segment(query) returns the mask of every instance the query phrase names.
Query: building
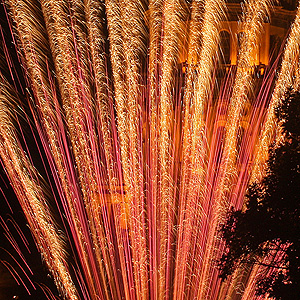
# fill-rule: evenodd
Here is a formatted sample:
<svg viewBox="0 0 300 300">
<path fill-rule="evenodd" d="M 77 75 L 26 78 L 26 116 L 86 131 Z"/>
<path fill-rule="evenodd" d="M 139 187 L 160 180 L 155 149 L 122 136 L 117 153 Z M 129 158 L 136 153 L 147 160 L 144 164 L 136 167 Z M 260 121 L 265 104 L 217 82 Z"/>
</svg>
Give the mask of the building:
<svg viewBox="0 0 300 300">
<path fill-rule="evenodd" d="M 263 26 L 263 30 L 260 43 L 257 47 L 257 51 L 255 57 L 253 57 L 253 64 L 257 66 L 265 66 L 270 64 L 278 55 L 283 41 L 284 41 L 291 24 L 295 16 L 296 5 L 296 1 L 290 0 L 280 1 L 280 3 L 270 10 L 270 18 L 267 18 Z M 227 4 L 228 14 L 228 21 L 222 22 L 220 34 L 224 65 L 236 65 L 237 61 L 240 37 L 241 37 L 243 33 L 239 24 L 239 17 L 242 13 L 242 9 L 240 1 L 234 0 L 229 0 Z"/>
</svg>

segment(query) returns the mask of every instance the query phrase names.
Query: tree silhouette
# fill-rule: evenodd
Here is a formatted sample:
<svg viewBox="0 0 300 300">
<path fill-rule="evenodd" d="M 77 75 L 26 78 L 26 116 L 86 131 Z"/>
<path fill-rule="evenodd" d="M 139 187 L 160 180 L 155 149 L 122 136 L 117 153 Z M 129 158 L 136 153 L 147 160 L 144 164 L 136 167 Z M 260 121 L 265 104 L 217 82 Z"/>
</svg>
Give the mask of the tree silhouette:
<svg viewBox="0 0 300 300">
<path fill-rule="evenodd" d="M 300 92 L 289 91 L 276 111 L 276 116 L 282 127 L 283 140 L 279 146 L 270 146 L 267 173 L 260 183 L 253 183 L 248 189 L 246 197 L 246 210 L 232 211 L 228 214 L 226 222 L 222 225 L 221 230 L 226 246 L 226 250 L 219 262 L 221 272 L 220 276 L 223 280 L 238 267 L 245 264 L 251 266 L 258 264 L 265 267 L 264 277 L 259 279 L 257 283 L 257 294 L 262 295 L 268 294 L 276 299 L 300 299 L 300 168 Z"/>
</svg>

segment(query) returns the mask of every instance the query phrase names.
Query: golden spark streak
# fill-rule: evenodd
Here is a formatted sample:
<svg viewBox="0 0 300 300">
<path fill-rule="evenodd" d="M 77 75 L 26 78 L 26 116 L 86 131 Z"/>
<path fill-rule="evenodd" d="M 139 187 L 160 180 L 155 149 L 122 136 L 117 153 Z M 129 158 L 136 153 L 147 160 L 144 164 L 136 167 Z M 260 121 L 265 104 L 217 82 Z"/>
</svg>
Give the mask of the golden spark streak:
<svg viewBox="0 0 300 300">
<path fill-rule="evenodd" d="M 175 206 L 174 191 L 174 185 L 171 166 L 174 162 L 174 158 L 171 154 L 173 143 L 172 139 L 174 127 L 173 124 L 174 117 L 173 106 L 174 97 L 172 90 L 174 83 L 174 75 L 175 67 L 178 61 L 179 54 L 180 36 L 184 36 L 185 26 L 184 20 L 187 12 L 183 2 L 176 0 L 166 0 L 163 5 L 162 18 L 163 22 L 162 31 L 162 51 L 161 70 L 160 93 L 158 108 L 158 142 L 159 182 L 159 204 L 158 208 L 159 220 L 160 261 L 159 270 L 159 299 L 168 299 L 168 295 L 170 290 L 170 282 L 167 276 L 168 268 L 172 258 L 171 253 L 167 250 L 168 244 L 172 238 L 170 229 L 174 221 Z"/>
<path fill-rule="evenodd" d="M 216 202 L 213 214 L 212 222 L 210 225 L 207 243 L 207 247 L 204 255 L 203 268 L 201 269 L 200 286 L 197 299 L 206 299 L 209 292 L 206 282 L 208 282 L 214 267 L 213 260 L 217 255 L 219 239 L 217 228 L 218 224 L 224 219 L 228 206 L 225 195 L 226 191 L 230 189 L 232 180 L 236 175 L 235 165 L 236 153 L 236 138 L 240 119 L 242 114 L 242 110 L 248 98 L 253 83 L 251 69 L 254 63 L 252 60 L 254 56 L 255 50 L 259 42 L 259 38 L 264 20 L 268 12 L 269 1 L 249 0 L 245 6 L 247 10 L 242 21 L 244 35 L 241 44 L 237 68 L 237 72 L 232 96 L 230 102 L 228 112 L 225 136 L 224 151 L 220 167 L 221 168 L 215 196 Z"/>
<path fill-rule="evenodd" d="M 142 120 L 141 101 L 140 75 L 141 69 L 141 59 L 144 55 L 145 47 L 143 40 L 145 39 L 144 10 L 144 3 L 141 1 L 106 1 L 106 5 L 108 16 L 108 20 L 109 36 L 113 43 L 111 43 L 112 65 L 114 80 L 115 93 L 117 116 L 117 125 L 120 141 L 122 160 L 122 167 L 127 195 L 129 202 L 129 216 L 128 220 L 129 224 L 131 241 L 133 245 L 132 249 L 136 296 L 139 299 L 147 299 L 149 294 L 147 281 L 148 281 L 147 271 L 146 267 L 147 263 L 145 211 L 144 206 L 144 187 L 142 145 L 142 130 L 141 126 L 137 120 Z"/>
<path fill-rule="evenodd" d="M 145 203 L 143 166 L 142 145 L 142 128 L 140 122 L 136 122 L 143 119 L 142 112 L 143 102 L 141 84 L 141 76 L 142 58 L 145 58 L 146 52 L 146 46 L 144 42 L 146 33 L 144 18 L 145 3 L 142 1 L 133 1 L 123 0 L 120 4 L 122 20 L 123 36 L 123 48 L 125 60 L 125 71 L 124 75 L 127 90 L 127 94 L 125 98 L 127 111 L 126 120 L 122 121 L 126 124 L 125 130 L 128 135 L 129 143 L 128 154 L 130 175 L 126 180 L 129 199 L 129 212 L 130 216 L 129 221 L 133 253 L 134 271 L 137 299 L 149 299 L 147 260 L 148 262 L 146 243 Z"/>
<path fill-rule="evenodd" d="M 60 118 L 55 97 L 55 88 L 51 87 L 48 76 L 47 69 L 48 61 L 50 61 L 45 54 L 49 52 L 47 48 L 47 44 L 41 32 L 45 32 L 45 28 L 34 19 L 35 11 L 23 1 L 10 1 L 10 5 L 14 18 L 22 47 L 25 57 L 25 62 L 29 71 L 30 78 L 39 107 L 42 115 L 43 127 L 46 133 L 57 168 L 63 189 L 68 202 L 81 248 L 86 249 L 86 243 L 81 223 L 76 210 L 74 201 L 78 195 L 75 186 L 70 186 L 70 181 L 67 177 L 71 177 L 62 149 L 60 132 L 60 128 L 62 121 Z M 61 54 L 55 52 L 57 48 L 53 47 L 54 57 L 57 58 L 56 63 L 58 66 L 58 72 L 62 72 L 60 69 L 63 64 Z M 85 268 L 90 268 L 90 260 L 86 254 L 83 264 Z M 44 2 L 44 14 L 47 15 L 51 6 L 48 2 Z M 58 28 L 58 32 L 52 34 L 60 34 L 62 39 L 66 38 L 65 34 L 62 32 L 62 28 Z M 54 29 L 54 24 L 47 24 L 50 31 L 50 36 Z M 61 81 L 68 79 L 63 74 L 59 73 Z M 59 6 L 55 15 L 60 21 L 60 17 L 56 15 L 60 12 Z M 83 249 L 81 253 L 87 253 Z M 92 277 L 89 282 L 93 282 Z M 91 273 L 89 270 L 87 274 Z"/>
<path fill-rule="evenodd" d="M 251 175 L 250 182 L 260 181 L 265 174 L 267 167 L 267 163 L 269 147 L 274 139 L 279 143 L 281 138 L 280 124 L 277 123 L 275 116 L 275 110 L 289 88 L 297 88 L 299 84 L 299 78 L 297 75 L 297 67 L 299 63 L 300 47 L 300 7 L 298 3 L 298 8 L 295 19 L 291 27 L 290 33 L 286 43 L 282 61 L 281 68 L 274 90 L 270 104 L 268 108 L 266 120 L 257 146 L 256 148 L 255 159 Z M 255 286 L 257 276 L 262 268 L 255 267 L 252 272 L 242 299 L 245 300 L 251 299 L 253 287 Z"/>
<path fill-rule="evenodd" d="M 151 252 L 149 257 L 150 263 L 150 275 L 152 279 L 149 284 L 153 294 L 153 300 L 159 299 L 159 287 L 158 283 L 160 278 L 158 273 L 159 263 L 159 248 L 157 245 L 157 239 L 160 233 L 158 225 L 159 209 L 158 210 L 159 192 L 158 169 L 159 169 L 158 154 L 159 149 L 158 142 L 158 112 L 160 77 L 159 75 L 161 59 L 161 52 L 162 16 L 163 4 L 163 0 L 149 0 L 149 7 L 148 15 L 149 21 L 149 38 L 150 42 L 149 47 L 149 95 L 150 100 L 149 117 L 149 149 L 150 153 L 149 162 L 149 167 L 150 171 L 148 176 L 150 185 L 149 186 L 149 196 L 151 200 L 151 207 L 149 207 L 149 214 L 152 221 L 149 227 Z"/>
<path fill-rule="evenodd" d="M 202 1 L 194 1 L 192 4 L 191 35 L 188 57 L 187 88 L 184 101 L 186 106 L 185 121 L 183 132 L 184 138 L 183 154 L 184 166 L 182 172 L 183 181 L 181 186 L 181 190 L 180 224 L 186 224 L 179 229 L 178 238 L 178 249 L 176 260 L 176 271 L 174 292 L 175 298 L 182 299 L 187 292 L 185 286 L 187 280 L 186 276 L 188 261 L 188 255 L 192 248 L 195 242 L 193 232 L 196 225 L 200 225 L 199 221 L 203 217 L 202 204 L 203 183 L 205 172 L 207 150 L 205 144 L 206 136 L 205 127 L 204 112 L 205 104 L 207 104 L 211 83 L 212 73 L 214 66 L 214 61 L 217 55 L 219 40 L 219 34 L 220 22 L 223 16 L 225 5 L 224 1 L 205 1 L 204 8 L 204 13 L 202 16 L 201 9 Z M 195 274 L 191 273 L 190 276 Z"/>
<path fill-rule="evenodd" d="M 105 37 L 103 32 L 104 26 L 98 20 L 103 18 L 104 10 L 104 1 L 92 0 L 87 0 L 85 3 L 87 19 L 87 24 L 89 41 L 91 52 L 93 70 L 95 75 L 96 93 L 96 121 L 99 120 L 100 124 L 100 130 L 102 134 L 106 161 L 106 166 L 108 173 L 108 182 L 109 192 L 112 199 L 112 203 L 118 203 L 117 194 L 118 196 L 117 187 L 121 186 L 120 180 L 118 177 L 118 170 L 116 169 L 115 162 L 113 155 L 113 144 L 114 140 L 112 132 L 111 133 L 112 123 L 110 117 L 107 80 L 106 74 L 105 57 Z M 123 247 L 119 247 L 119 252 L 124 283 L 126 299 L 129 299 L 128 283 L 126 273 L 126 262 L 124 258 L 124 254 Z M 114 299 L 118 299 L 114 289 L 114 276 L 111 270 L 111 264 L 109 254 L 103 251 L 105 266 L 109 275 L 112 286 L 111 290 L 113 294 Z M 119 246 L 123 242 L 124 242 L 120 236 L 120 218 L 127 218 L 114 213 L 114 222 L 119 225 L 115 227 L 118 232 L 117 237 Z M 108 199 L 101 197 L 100 189 L 99 191 L 95 191 L 95 195 L 100 197 L 101 205 L 105 205 Z M 105 228 L 107 236 L 110 238 L 109 229 Z M 98 187 L 102 186 L 97 175 Z M 111 240 L 108 245 L 112 245 Z M 105 248 L 104 244 L 101 248 Z M 125 207 L 121 210 L 124 211 Z"/>
<path fill-rule="evenodd" d="M 294 22 L 291 27 L 291 30 L 287 41 L 285 47 L 281 68 L 272 97 L 267 113 L 267 116 L 262 133 L 259 139 L 259 142 L 256 148 L 255 161 L 250 182 L 259 181 L 262 177 L 266 168 L 266 163 L 268 156 L 268 150 L 271 143 L 274 139 L 274 135 L 279 140 L 281 135 L 280 130 L 280 125 L 276 123 L 276 119 L 274 113 L 275 108 L 277 107 L 288 88 L 297 88 L 299 84 L 299 78 L 297 76 L 300 52 L 300 7 L 299 5 Z"/>
<path fill-rule="evenodd" d="M 93 298 L 97 298 L 99 294 L 104 293 L 108 296 L 108 288 L 105 283 L 104 277 L 103 262 L 101 253 L 106 251 L 101 242 L 105 237 L 99 203 L 99 199 L 95 197 L 95 193 L 98 189 L 98 183 L 95 178 L 94 151 L 98 146 L 92 143 L 97 140 L 94 126 L 90 124 L 88 119 L 93 113 L 93 100 L 90 94 L 90 90 L 88 81 L 89 73 L 85 70 L 89 70 L 87 61 L 85 37 L 82 32 L 80 26 L 76 21 L 80 21 L 80 17 L 83 9 L 80 1 L 73 1 L 71 9 L 76 18 L 67 14 L 68 9 L 67 4 L 61 1 L 47 1 L 42 1 L 42 7 L 49 37 L 50 44 L 54 61 L 65 117 L 74 156 L 77 167 L 78 176 L 88 221 L 90 225 L 88 229 L 83 229 L 91 231 L 92 245 L 85 238 L 84 231 L 79 226 L 78 233 L 80 241 L 83 246 L 88 248 L 84 253 L 86 262 L 85 266 L 88 279 L 88 284 L 93 292 L 91 293 Z M 97 278 L 92 278 L 90 274 L 97 272 Z M 113 276 L 110 274 L 110 282 L 113 286 Z M 98 271 L 102 278 L 100 283 L 98 277 Z M 76 197 L 81 197 L 79 192 Z M 73 204 L 69 203 L 73 210 Z M 118 291 L 114 287 L 113 292 Z M 71 27 L 68 25 L 71 21 Z"/>
<path fill-rule="evenodd" d="M 36 170 L 34 169 L 25 153 L 22 151 L 12 119 L 12 114 L 9 107 L 13 107 L 14 100 L 7 83 L 0 79 L 0 155 L 18 198 L 22 206 L 40 252 L 55 280 L 57 286 L 69 299 L 78 300 L 77 292 L 72 280 L 67 266 L 63 240 L 60 236 L 51 215 L 44 193 L 44 188 L 41 184 L 41 178 Z"/>
</svg>

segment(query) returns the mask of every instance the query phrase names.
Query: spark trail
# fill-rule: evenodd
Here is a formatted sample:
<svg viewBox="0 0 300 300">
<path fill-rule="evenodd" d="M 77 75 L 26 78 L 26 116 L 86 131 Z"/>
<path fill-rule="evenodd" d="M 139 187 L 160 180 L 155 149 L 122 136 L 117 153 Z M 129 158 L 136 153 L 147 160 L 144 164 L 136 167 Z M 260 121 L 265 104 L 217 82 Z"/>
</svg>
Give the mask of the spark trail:
<svg viewBox="0 0 300 300">
<path fill-rule="evenodd" d="M 7 0 L 3 4 L 9 13 L 9 22 L 20 60 L 15 65 L 22 65 L 25 84 L 23 92 L 16 82 L 16 72 L 12 66 L 4 36 L 2 40 L 3 57 L 9 67 L 10 75 L 1 77 L 0 119 L 1 159 L 35 238 L 37 245 L 60 290 L 67 299 L 159 300 L 184 299 L 231 299 L 240 285 L 243 299 L 253 299 L 255 278 L 261 270 L 238 270 L 225 284 L 219 281 L 216 261 L 224 249 L 217 230 L 230 206 L 241 208 L 248 182 L 259 178 L 265 150 L 272 141 L 274 124 L 273 110 L 288 87 L 299 88 L 298 70 L 288 67 L 292 60 L 299 64 L 299 16 L 298 12 L 285 47 L 281 68 L 277 81 L 275 77 L 275 66 L 266 71 L 261 82 L 254 76 L 255 58 L 270 4 L 268 0 L 250 0 L 245 2 L 240 24 L 243 35 L 241 39 L 237 65 L 229 68 L 221 79 L 216 76 L 218 65 L 222 65 L 222 56 L 219 52 L 221 23 L 226 20 L 226 1 L 195 0 L 191 2 L 179 0 L 86 0 L 65 1 L 53 0 Z M 30 146 L 23 148 L 17 129 L 12 117 L 17 112 L 28 119 L 41 144 L 46 167 L 52 174 L 44 180 L 30 161 Z M 29 108 L 31 117 L 18 110 L 17 97 L 31 100 L 21 103 Z M 67 248 L 60 236 L 59 231 L 64 231 L 71 253 L 66 253 Z M 52 217 L 49 208 L 56 205 L 61 215 Z M 71 273 L 68 263 L 69 256 L 76 262 Z M 55 217 L 61 219 L 61 229 L 54 221 Z M 50 189 L 40 183 L 49 180 Z M 44 195 L 53 193 L 52 197 L 46 199 Z M 258 84 L 261 90 L 254 91 Z"/>
<path fill-rule="evenodd" d="M 1 77 L 0 104 L 0 117 L 1 125 L 0 129 L 1 139 L 1 146 L 0 155 L 3 162 L 5 164 L 8 175 L 14 187 L 27 219 L 34 236 L 39 249 L 49 269 L 53 275 L 57 285 L 66 296 L 68 298 L 74 300 L 78 299 L 75 287 L 69 273 L 69 268 L 67 266 L 65 252 L 60 250 L 65 246 L 63 240 L 59 235 L 53 219 L 51 216 L 46 197 L 43 191 L 43 186 L 37 172 L 32 165 L 22 148 L 17 136 L 16 130 L 13 123 L 13 116 L 8 108 L 15 102 L 13 94 L 8 84 Z"/>
</svg>

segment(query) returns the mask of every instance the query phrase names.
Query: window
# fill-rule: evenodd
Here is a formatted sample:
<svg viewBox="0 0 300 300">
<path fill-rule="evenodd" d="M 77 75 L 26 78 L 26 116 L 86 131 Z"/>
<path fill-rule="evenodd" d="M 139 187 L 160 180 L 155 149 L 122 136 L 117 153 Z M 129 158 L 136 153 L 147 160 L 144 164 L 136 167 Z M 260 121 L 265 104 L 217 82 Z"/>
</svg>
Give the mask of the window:
<svg viewBox="0 0 300 300">
<path fill-rule="evenodd" d="M 230 33 L 224 30 L 223 29 L 220 33 L 220 38 L 221 52 L 221 56 L 223 59 L 223 63 L 227 65 L 227 64 L 231 64 L 230 55 L 231 50 L 230 47 Z"/>
</svg>

